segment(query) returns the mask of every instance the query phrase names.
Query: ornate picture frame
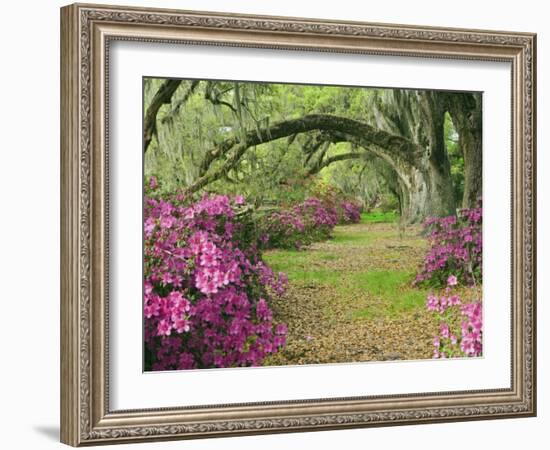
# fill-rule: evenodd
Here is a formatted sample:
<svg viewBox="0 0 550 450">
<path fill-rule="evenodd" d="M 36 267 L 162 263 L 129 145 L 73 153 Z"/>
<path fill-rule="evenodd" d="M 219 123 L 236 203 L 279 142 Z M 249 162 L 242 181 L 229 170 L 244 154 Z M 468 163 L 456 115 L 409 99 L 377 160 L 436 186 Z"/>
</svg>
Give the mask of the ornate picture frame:
<svg viewBox="0 0 550 450">
<path fill-rule="evenodd" d="M 61 441 L 72 446 L 269 433 L 534 416 L 536 412 L 536 181 L 536 35 L 528 33 L 440 28 L 217 13 L 76 4 L 61 8 L 61 422 Z M 154 42 L 168 44 L 196 44 L 245 48 L 272 49 L 461 60 L 505 62 L 511 64 L 511 156 L 512 160 L 511 189 L 511 383 L 508 388 L 390 395 L 248 403 L 128 410 L 114 410 L 110 407 L 109 372 L 109 157 L 108 146 L 109 124 L 109 48 L 114 41 Z"/>
</svg>

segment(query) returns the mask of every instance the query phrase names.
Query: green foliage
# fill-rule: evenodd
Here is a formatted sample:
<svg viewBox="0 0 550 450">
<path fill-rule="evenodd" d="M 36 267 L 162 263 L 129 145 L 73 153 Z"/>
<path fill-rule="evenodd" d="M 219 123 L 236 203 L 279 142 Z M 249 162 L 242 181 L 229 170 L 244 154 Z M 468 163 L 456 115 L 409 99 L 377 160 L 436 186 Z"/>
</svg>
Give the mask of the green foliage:
<svg viewBox="0 0 550 450">
<path fill-rule="evenodd" d="M 449 160 L 451 167 L 451 176 L 455 192 L 455 198 L 460 199 L 462 198 L 464 191 L 464 158 L 458 143 L 458 135 L 453 125 L 450 115 L 446 112 L 445 116 L 444 133 Z"/>
<path fill-rule="evenodd" d="M 399 119 L 390 107 L 406 111 L 406 95 L 394 96 L 394 90 L 352 87 L 201 80 L 191 92 L 192 80 L 184 80 L 174 94 L 171 103 L 161 107 L 157 116 L 157 132 L 145 156 L 145 177 L 155 175 L 162 186 L 171 191 L 187 186 L 199 177 L 201 164 L 206 154 L 225 140 L 232 137 L 242 137 L 245 131 L 258 130 L 277 122 L 316 113 L 341 115 L 368 123 L 374 126 L 412 139 L 411 131 L 400 126 Z M 287 205 L 303 201 L 309 194 L 312 179 L 306 176 L 308 168 L 313 164 L 344 153 L 364 152 L 364 156 L 334 163 L 326 167 L 313 177 L 335 186 L 346 195 L 361 202 L 366 209 L 379 207 L 388 212 L 399 211 L 400 186 L 396 172 L 389 164 L 372 153 L 347 142 L 332 143 L 325 147 L 321 146 L 309 157 L 306 152 L 314 132 L 268 142 L 249 149 L 225 177 L 207 186 L 206 190 L 223 194 L 241 194 L 256 205 Z M 462 196 L 464 181 L 464 162 L 457 141 L 457 135 L 448 114 L 445 121 L 445 138 L 451 164 L 452 181 L 458 198 Z M 144 78 L 144 113 L 164 79 Z M 214 160 L 210 168 L 215 169 L 226 162 L 225 156 Z"/>
<path fill-rule="evenodd" d="M 397 196 L 393 193 L 386 193 L 381 196 L 379 203 L 378 203 L 380 211 L 384 213 L 396 213 L 399 209 L 399 200 Z"/>
</svg>

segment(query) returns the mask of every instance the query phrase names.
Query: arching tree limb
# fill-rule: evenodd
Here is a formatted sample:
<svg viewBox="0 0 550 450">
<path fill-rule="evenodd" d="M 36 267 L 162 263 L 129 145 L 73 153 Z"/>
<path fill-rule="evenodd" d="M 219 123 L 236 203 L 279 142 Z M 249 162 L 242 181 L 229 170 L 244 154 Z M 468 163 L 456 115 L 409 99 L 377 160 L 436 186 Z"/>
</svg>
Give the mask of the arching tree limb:
<svg viewBox="0 0 550 450">
<path fill-rule="evenodd" d="M 143 132 L 143 152 L 146 152 L 153 138 L 157 131 L 157 123 L 156 125 L 157 114 L 160 108 L 165 104 L 169 104 L 174 93 L 181 84 L 182 80 L 178 80 L 168 79 L 163 82 L 154 96 L 145 114 Z"/>
<path fill-rule="evenodd" d="M 185 93 L 182 98 L 177 101 L 170 112 L 170 113 L 163 117 L 161 122 L 164 124 L 165 123 L 171 122 L 174 118 L 179 112 L 180 108 L 188 101 L 191 96 L 195 91 L 200 84 L 200 80 L 193 80 L 187 91 Z"/>
<path fill-rule="evenodd" d="M 424 150 L 415 143 L 404 138 L 373 127 L 365 123 L 344 117 L 326 114 L 310 114 L 297 119 L 288 120 L 276 123 L 271 126 L 248 131 L 242 137 L 236 136 L 227 139 L 211 150 L 207 152 L 201 165 L 199 178 L 187 188 L 187 192 L 191 193 L 218 179 L 234 167 L 248 148 L 257 145 L 299 133 L 309 132 L 315 130 L 344 134 L 360 138 L 362 146 L 372 145 L 377 147 L 390 158 L 414 166 Z M 214 171 L 208 172 L 212 162 L 226 156 L 225 162 Z"/>
</svg>

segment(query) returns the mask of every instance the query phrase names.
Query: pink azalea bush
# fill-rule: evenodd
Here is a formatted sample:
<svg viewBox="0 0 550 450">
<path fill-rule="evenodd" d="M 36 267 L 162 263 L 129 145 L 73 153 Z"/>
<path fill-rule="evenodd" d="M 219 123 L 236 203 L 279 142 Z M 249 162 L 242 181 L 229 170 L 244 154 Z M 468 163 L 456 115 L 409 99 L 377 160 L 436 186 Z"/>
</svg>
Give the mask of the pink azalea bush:
<svg viewBox="0 0 550 450">
<path fill-rule="evenodd" d="M 339 223 L 343 224 L 350 223 L 359 223 L 361 219 L 361 207 L 358 201 L 348 200 L 341 202 L 340 206 Z"/>
<path fill-rule="evenodd" d="M 326 208 L 334 210 L 337 216 L 337 223 L 340 224 L 359 223 L 360 219 L 360 215 L 362 208 L 360 203 L 355 199 L 343 193 L 340 189 L 333 185 L 322 181 L 317 181 L 312 190 L 312 197 L 318 198 Z"/>
<path fill-rule="evenodd" d="M 309 197 L 303 202 L 295 206 L 294 209 L 303 219 L 310 235 L 313 241 L 319 241 L 329 238 L 333 229 L 338 222 L 338 214 L 335 207 L 325 205 L 321 200 L 313 197 Z"/>
<path fill-rule="evenodd" d="M 334 208 L 325 206 L 319 199 L 311 197 L 300 203 L 290 208 L 286 208 L 270 213 L 259 220 L 259 228 L 262 242 L 265 248 L 294 248 L 299 249 L 314 242 L 325 240 L 330 238 L 333 229 L 338 222 L 338 215 Z"/>
<path fill-rule="evenodd" d="M 265 248 L 292 248 L 299 249 L 314 242 L 322 241 L 330 238 L 333 230 L 337 224 L 356 223 L 360 221 L 361 208 L 357 202 L 350 200 L 345 200 L 340 203 L 332 204 L 315 197 L 310 197 L 299 204 L 267 214 L 259 220 L 260 240 Z"/>
<path fill-rule="evenodd" d="M 438 296 L 431 294 L 427 297 L 426 308 L 437 315 L 439 322 L 439 334 L 433 337 L 434 353 L 434 358 L 467 357 L 474 357 L 481 356 L 483 347 L 482 339 L 483 335 L 482 305 L 480 301 L 464 304 L 459 295 L 452 293 L 453 288 L 457 283 L 457 277 L 451 274 L 448 278 L 448 283 L 444 295 Z"/>
<path fill-rule="evenodd" d="M 436 217 L 430 217 L 425 221 L 424 226 L 430 241 L 430 250 L 426 256 L 421 270 L 416 277 L 415 284 L 424 283 L 436 286 L 445 286 L 447 278 L 453 273 L 459 283 L 467 286 L 482 282 L 482 212 L 481 201 L 476 208 L 460 210 L 458 216 Z"/>
<path fill-rule="evenodd" d="M 262 261 L 255 241 L 247 236 L 247 228 L 236 219 L 236 211 L 244 205 L 244 198 L 237 196 L 231 199 L 224 195 L 205 196 L 198 202 L 187 201 L 181 194 L 163 197 L 156 195 L 157 183 L 153 177 L 146 187 L 144 208 L 144 333 L 146 370 L 167 370 L 260 365 L 265 357 L 276 352 L 286 344 L 287 325 L 275 322 L 268 301 L 271 295 L 282 295 L 288 281 L 283 273 L 276 274 Z"/>
<path fill-rule="evenodd" d="M 306 232 L 306 224 L 302 216 L 292 209 L 283 209 L 268 214 L 260 218 L 258 225 L 260 236 L 260 242 L 264 248 L 294 248 L 299 249 L 312 242 Z"/>
</svg>

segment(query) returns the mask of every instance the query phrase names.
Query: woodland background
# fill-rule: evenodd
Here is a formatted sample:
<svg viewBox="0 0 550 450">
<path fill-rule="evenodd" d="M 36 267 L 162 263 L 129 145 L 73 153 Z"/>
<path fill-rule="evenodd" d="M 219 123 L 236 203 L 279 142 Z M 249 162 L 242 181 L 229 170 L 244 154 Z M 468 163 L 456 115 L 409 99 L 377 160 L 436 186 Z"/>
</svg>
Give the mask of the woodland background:
<svg viewBox="0 0 550 450">
<path fill-rule="evenodd" d="M 145 176 L 156 175 L 166 190 L 184 187 L 189 194 L 202 190 L 239 194 L 256 204 L 297 200 L 321 172 L 324 181 L 358 200 L 368 209 L 378 206 L 397 211 L 404 223 L 420 222 L 428 216 L 443 216 L 455 213 L 457 207 L 473 208 L 482 192 L 482 94 L 478 93 L 259 83 L 205 80 L 185 80 L 144 78 L 144 129 Z"/>
</svg>

